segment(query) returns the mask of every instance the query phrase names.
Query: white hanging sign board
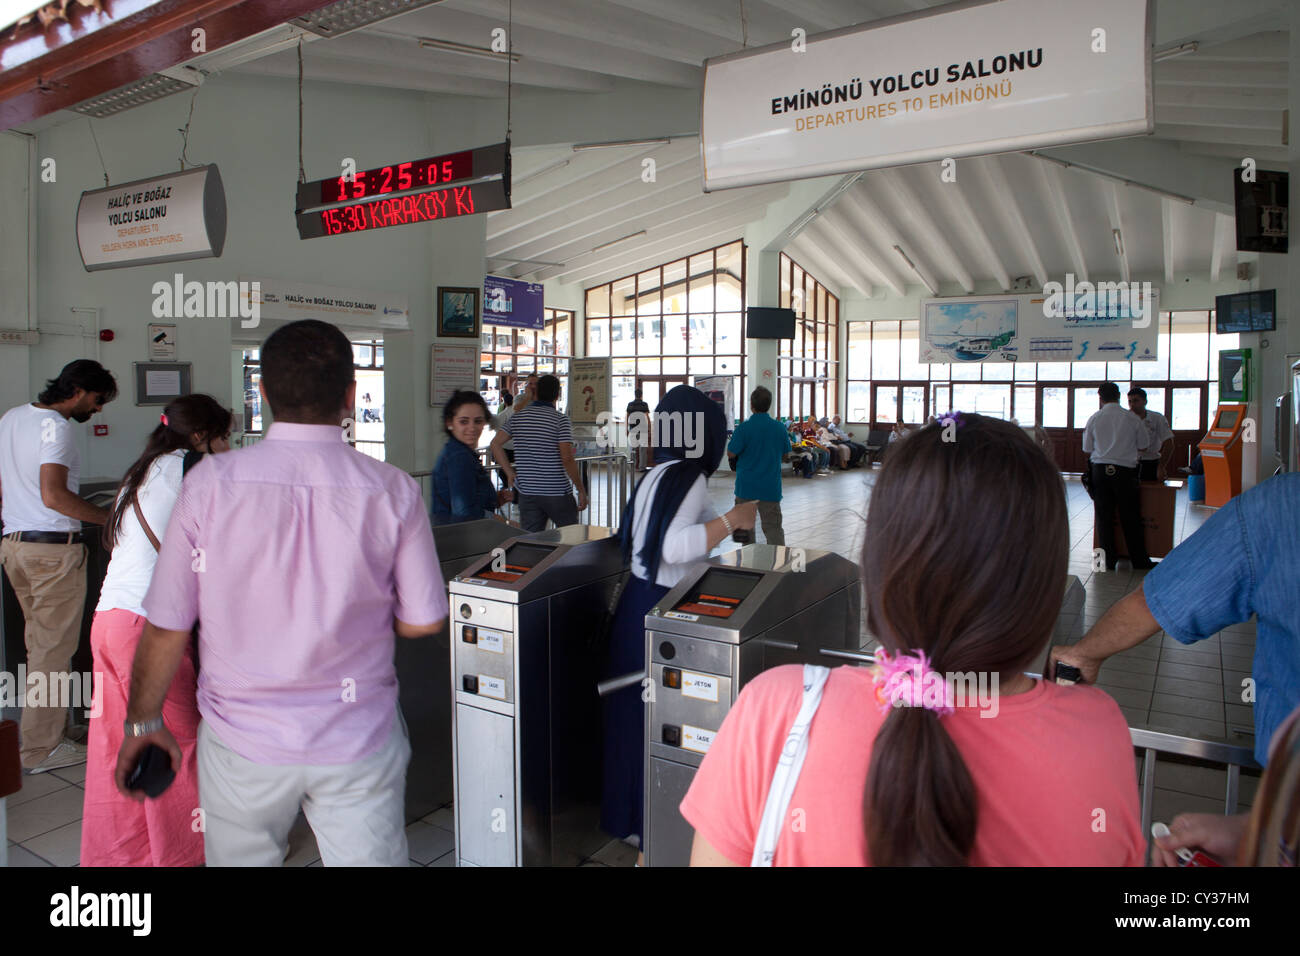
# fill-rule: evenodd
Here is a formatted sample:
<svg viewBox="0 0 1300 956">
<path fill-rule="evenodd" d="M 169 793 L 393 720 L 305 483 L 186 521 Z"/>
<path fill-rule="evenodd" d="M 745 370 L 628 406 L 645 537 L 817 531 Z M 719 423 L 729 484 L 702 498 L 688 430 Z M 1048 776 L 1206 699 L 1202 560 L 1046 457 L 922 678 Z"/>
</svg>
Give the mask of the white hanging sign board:
<svg viewBox="0 0 1300 956">
<path fill-rule="evenodd" d="M 1151 86 L 1152 5 L 1147 0 L 978 0 L 924 15 L 912 14 L 808 38 L 802 53 L 795 40 L 706 60 L 701 133 L 705 191 L 900 165 L 1150 133 L 1154 125 Z"/>
<path fill-rule="evenodd" d="M 83 193 L 77 209 L 76 227 L 79 251 L 86 271 L 93 271 L 217 256 L 222 254 L 226 233 L 226 203 L 221 177 L 215 164 Z"/>
</svg>

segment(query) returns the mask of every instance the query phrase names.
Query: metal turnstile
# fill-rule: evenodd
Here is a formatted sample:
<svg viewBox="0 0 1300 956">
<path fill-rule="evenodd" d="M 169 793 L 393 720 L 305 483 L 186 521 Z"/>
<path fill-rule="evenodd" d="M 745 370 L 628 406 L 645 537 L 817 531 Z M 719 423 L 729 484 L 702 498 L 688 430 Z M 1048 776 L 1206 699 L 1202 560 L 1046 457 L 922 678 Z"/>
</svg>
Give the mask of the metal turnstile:
<svg viewBox="0 0 1300 956">
<path fill-rule="evenodd" d="M 407 727 L 412 752 L 407 774 L 405 808 L 407 823 L 415 822 L 453 800 L 452 743 L 452 696 L 447 683 L 450 660 L 448 632 L 444 631 L 430 638 L 413 640 L 396 638 L 395 666 L 399 683 L 399 702 Z M 433 534 L 443 580 L 448 583 L 464 568 L 519 534 L 519 529 L 493 518 L 433 527 Z"/>
<path fill-rule="evenodd" d="M 753 543 L 699 565 L 646 616 L 647 659 L 650 663 L 648 694 L 645 848 L 648 866 L 687 866 L 694 833 L 678 809 L 704 756 L 729 709 L 746 683 L 767 668 L 789 663 L 837 664 L 836 652 L 858 652 L 862 644 L 860 580 L 858 565 L 835 553 Z"/>
<path fill-rule="evenodd" d="M 608 528 L 576 525 L 520 537 L 506 544 L 503 558 L 490 555 L 468 566 L 451 584 L 451 672 L 455 702 L 453 722 L 456 852 L 460 866 L 578 865 L 611 839 L 599 827 L 602 755 L 601 709 L 596 689 L 602 667 L 611 612 L 626 571 L 618 540 Z"/>
</svg>

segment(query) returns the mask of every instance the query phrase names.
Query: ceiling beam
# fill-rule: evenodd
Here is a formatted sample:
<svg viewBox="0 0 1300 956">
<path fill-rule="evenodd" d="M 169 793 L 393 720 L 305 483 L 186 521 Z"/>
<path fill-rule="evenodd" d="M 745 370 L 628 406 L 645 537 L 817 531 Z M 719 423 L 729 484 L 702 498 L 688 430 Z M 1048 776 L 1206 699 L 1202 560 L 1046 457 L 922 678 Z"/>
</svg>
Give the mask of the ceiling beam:
<svg viewBox="0 0 1300 956">
<path fill-rule="evenodd" d="M 938 193 L 949 203 L 950 215 L 948 219 L 958 228 L 965 229 L 979 252 L 983 255 L 985 262 L 1002 290 L 1009 291 L 1012 284 L 1012 279 L 1006 266 L 984 227 L 980 218 L 975 213 L 964 192 L 967 182 L 959 174 L 957 183 L 944 184 Z"/>
<path fill-rule="evenodd" d="M 1229 107 L 1212 107 L 1197 105 L 1177 106 L 1156 104 L 1157 129 L 1173 125 L 1215 127 L 1222 129 L 1249 129 L 1281 132 L 1283 110 L 1264 108 L 1252 108 L 1243 104 Z"/>
<path fill-rule="evenodd" d="M 688 231 L 699 226 L 744 214 L 751 218 L 760 218 L 768 203 L 782 196 L 787 186 L 768 187 L 746 195 L 737 195 L 733 193 L 714 194 L 701 202 L 678 204 L 672 211 L 651 213 L 641 217 L 605 216 L 606 228 L 594 234 L 560 245 L 536 252 L 521 253 L 519 258 L 539 261 L 572 262 L 602 246 L 630 233 L 644 229 L 648 235 L 655 234 L 670 226 L 675 230 Z M 519 266 L 521 276 L 530 270 L 525 265 Z"/>
<path fill-rule="evenodd" d="M 1165 86 L 1184 86 L 1241 89 L 1286 90 L 1288 86 L 1288 71 L 1285 64 L 1246 62 L 1233 64 L 1219 63 L 1202 65 L 1189 58 L 1180 58 L 1156 66 L 1153 72 L 1153 82 Z"/>
<path fill-rule="evenodd" d="M 837 207 L 846 222 L 852 224 L 861 237 L 857 250 L 868 270 L 868 275 L 876 275 L 899 295 L 906 295 L 907 276 L 900 270 L 901 263 L 892 247 L 899 239 L 898 231 L 889 218 L 869 194 L 860 185 L 847 192 Z"/>
<path fill-rule="evenodd" d="M 818 256 L 826 265 L 827 270 L 832 272 L 838 270 L 843 279 L 842 285 L 855 287 L 864 297 L 872 297 L 874 293 L 874 285 L 868 276 L 852 263 L 841 257 L 836 256 L 832 250 L 823 245 L 817 236 L 806 231 L 794 239 L 794 246 L 796 250 L 806 249 Z"/>
<path fill-rule="evenodd" d="M 1281 123 L 1273 129 L 1235 128 L 1200 125 L 1169 124 L 1158 123 L 1155 128 L 1155 135 L 1162 139 L 1230 145 L 1274 147 L 1282 146 Z"/>
<path fill-rule="evenodd" d="M 318 53 L 314 49 L 303 53 L 303 80 L 314 82 L 350 83 L 365 86 L 403 89 L 445 94 L 504 99 L 507 84 L 469 77 L 436 73 L 427 69 L 387 67 L 381 70 L 366 62 L 332 57 L 326 53 Z M 297 79 L 296 52 L 273 55 L 245 63 L 236 68 L 237 73 Z"/>
<path fill-rule="evenodd" d="M 1106 180 L 1100 184 L 1105 193 L 1107 214 L 1112 232 L 1112 241 L 1115 247 L 1121 278 L 1126 283 L 1130 281 L 1131 273 L 1127 246 L 1128 240 L 1123 231 L 1120 203 L 1117 185 L 1112 181 Z"/>
<path fill-rule="evenodd" d="M 846 217 L 837 208 L 821 216 L 807 232 L 813 243 L 833 253 L 847 266 L 851 265 L 867 276 L 872 276 L 886 284 L 899 296 L 907 296 L 904 278 L 900 273 L 878 261 L 878 255 L 869 252 L 870 241 L 853 221 Z"/>
<path fill-rule="evenodd" d="M 1087 263 L 1061 178 L 1060 168 L 1055 164 L 1038 159 L 1039 170 L 1046 185 L 1049 201 L 1049 206 L 1058 225 L 1075 271 L 1076 281 L 1088 281 L 1089 277 Z"/>
<path fill-rule="evenodd" d="M 975 288 L 974 279 L 943 231 L 937 224 L 917 194 L 905 180 L 902 171 L 898 169 L 881 169 L 868 176 L 864 183 L 878 183 L 895 198 L 896 207 L 911 223 L 925 247 L 933 250 L 938 265 L 952 275 L 967 295 L 973 293 Z M 952 189 L 957 188 L 955 183 L 943 183 L 941 188 Z M 938 167 L 925 167 L 927 173 Z"/>
<path fill-rule="evenodd" d="M 1210 282 L 1217 283 L 1220 279 L 1224 250 L 1229 240 L 1229 217 L 1215 213 L 1215 217 L 1213 233 L 1210 269 Z"/>
<path fill-rule="evenodd" d="M 690 231 L 665 230 L 629 241 L 629 252 L 620 254 L 614 249 L 591 253 L 561 267 L 550 267 L 539 272 L 536 282 L 556 277 L 565 282 L 583 282 L 589 284 L 599 284 L 594 277 L 608 275 L 619 278 L 641 270 L 696 253 L 718 243 L 707 241 L 724 232 L 729 239 L 740 239 L 750 216 L 738 215 L 727 219 L 714 221 Z"/>
<path fill-rule="evenodd" d="M 1002 210 L 1013 237 L 1018 240 L 1023 253 L 1029 262 L 1035 279 L 1040 288 L 1048 282 L 1048 274 L 1041 255 L 1024 214 L 1008 181 L 998 156 L 987 156 L 973 159 L 972 165 L 983 174 L 990 187 L 990 196 L 995 207 Z"/>
<path fill-rule="evenodd" d="M 578 280 L 584 289 L 621 279 L 643 270 L 656 267 L 662 263 L 682 258 L 695 252 L 709 249 L 742 238 L 741 229 L 724 227 L 715 232 L 688 237 L 691 248 L 676 252 L 660 252 L 651 254 L 642 260 L 629 266 L 622 266 Z"/>
<path fill-rule="evenodd" d="M 1180 152 L 1209 157 L 1227 157 L 1239 166 L 1241 159 L 1247 155 L 1258 160 L 1280 163 L 1289 163 L 1289 153 L 1285 147 L 1266 147 L 1256 146 L 1245 149 L 1239 146 L 1181 141 L 1177 145 Z M 1224 207 L 1215 205 L 1208 207 L 1220 212 L 1225 212 Z M 1197 205 L 1203 207 L 1207 205 L 1198 201 Z"/>
<path fill-rule="evenodd" d="M 1157 116 L 1161 115 L 1162 107 L 1184 106 L 1235 109 L 1275 110 L 1279 112 L 1287 108 L 1287 92 L 1283 90 L 1268 90 L 1209 88 L 1182 86 L 1166 86 L 1156 83 L 1153 88 L 1153 97 Z"/>
<path fill-rule="evenodd" d="M 853 282 L 848 280 L 842 269 L 820 251 L 796 238 L 782 252 L 838 297 L 842 297 L 845 290 L 854 286 Z"/>
<path fill-rule="evenodd" d="M 1172 284 L 1174 280 L 1174 260 L 1172 219 L 1174 203 L 1170 198 L 1161 198 L 1162 231 L 1162 243 L 1165 284 Z"/>
</svg>

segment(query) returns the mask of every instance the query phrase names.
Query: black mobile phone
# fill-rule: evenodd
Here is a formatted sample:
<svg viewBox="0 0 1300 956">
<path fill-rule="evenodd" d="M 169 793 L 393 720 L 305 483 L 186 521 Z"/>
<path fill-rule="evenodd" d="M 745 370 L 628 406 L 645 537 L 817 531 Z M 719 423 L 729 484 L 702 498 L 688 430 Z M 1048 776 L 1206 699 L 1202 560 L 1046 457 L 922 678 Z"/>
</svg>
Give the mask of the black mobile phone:
<svg viewBox="0 0 1300 956">
<path fill-rule="evenodd" d="M 1076 684 L 1082 682 L 1082 674 L 1080 669 L 1058 660 L 1055 664 L 1055 668 L 1053 677 L 1056 683 L 1065 685 Z"/>
<path fill-rule="evenodd" d="M 131 790 L 143 791 L 147 797 L 156 798 L 166 791 L 175 778 L 176 774 L 171 765 L 171 759 L 167 751 L 157 745 L 149 744 L 141 753 L 134 768 L 128 776 L 126 783 L 127 788 Z"/>
<path fill-rule="evenodd" d="M 747 544 L 754 543 L 755 539 L 755 534 L 753 529 L 738 528 L 733 531 L 732 538 L 733 541 L 740 544 Z"/>
</svg>

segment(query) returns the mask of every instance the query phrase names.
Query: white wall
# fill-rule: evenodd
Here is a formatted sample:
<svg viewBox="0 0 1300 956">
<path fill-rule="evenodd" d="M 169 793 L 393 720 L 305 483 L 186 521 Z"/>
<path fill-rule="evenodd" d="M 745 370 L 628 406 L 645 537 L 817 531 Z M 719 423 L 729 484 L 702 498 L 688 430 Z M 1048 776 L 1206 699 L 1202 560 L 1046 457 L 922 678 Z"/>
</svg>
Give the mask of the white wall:
<svg viewBox="0 0 1300 956">
<path fill-rule="evenodd" d="M 296 82 L 284 79 L 227 75 L 211 79 L 198 93 L 187 150 L 190 163 L 217 163 L 226 189 L 229 226 L 223 256 L 171 264 L 86 273 L 75 242 L 75 210 L 82 190 L 103 187 L 103 176 L 86 123 L 80 120 L 41 132 L 37 153 L 57 158 L 58 181 L 38 187 L 40 327 L 74 334 L 44 335 L 29 357 L 32 383 L 53 375 L 71 358 L 96 356 L 95 343 L 77 334 L 93 320 L 71 313 L 72 307 L 99 307 L 103 326 L 116 332 L 116 341 L 102 346 L 99 359 L 117 376 L 122 393 L 98 420 L 110 425 L 110 438 L 88 438 L 83 475 L 120 477 L 157 419 L 158 408 L 136 408 L 131 363 L 148 359 L 144 333 L 151 316 L 153 283 L 183 272 L 185 279 L 229 281 L 256 274 L 358 289 L 397 292 L 410 300 L 412 331 L 388 335 L 385 348 L 388 458 L 408 470 L 431 468 L 437 448 L 429 404 L 429 351 L 435 327 L 434 290 L 437 285 L 478 286 L 482 283 L 485 225 L 483 216 L 305 241 L 298 239 L 293 216 L 298 167 Z M 304 160 L 308 180 L 336 174 L 344 157 L 354 158 L 360 169 L 482 145 L 502 138 L 469 109 L 473 101 L 437 102 L 423 94 L 326 84 L 304 86 Z M 176 170 L 190 97 L 182 94 L 94 123 L 113 184 Z M 177 319 L 178 360 L 193 363 L 193 387 L 232 405 L 232 324 L 228 318 Z"/>
</svg>

